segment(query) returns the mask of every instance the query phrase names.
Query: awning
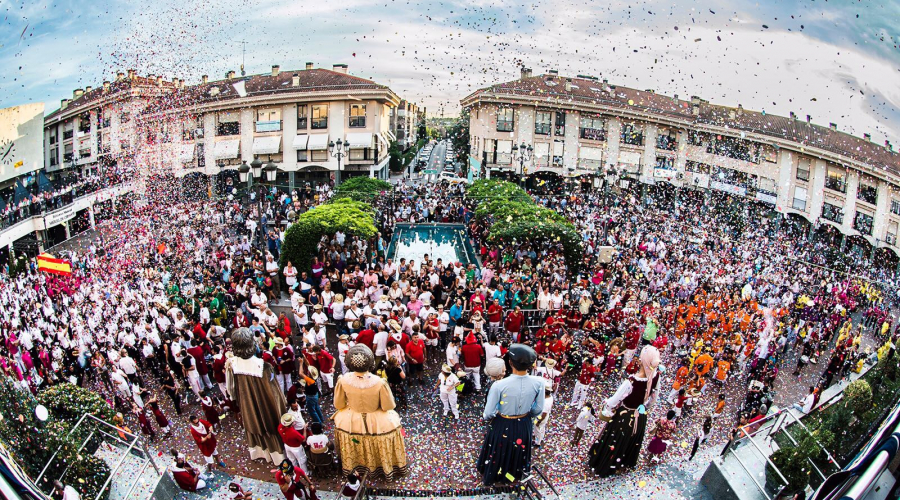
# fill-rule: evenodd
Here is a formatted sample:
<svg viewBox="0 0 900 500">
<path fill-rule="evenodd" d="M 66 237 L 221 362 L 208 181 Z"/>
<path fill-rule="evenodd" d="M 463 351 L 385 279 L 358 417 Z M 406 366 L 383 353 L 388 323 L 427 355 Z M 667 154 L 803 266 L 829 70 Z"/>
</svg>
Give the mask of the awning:
<svg viewBox="0 0 900 500">
<path fill-rule="evenodd" d="M 213 154 L 214 160 L 228 159 L 237 158 L 239 155 L 240 143 L 240 139 L 233 139 L 231 140 L 224 140 L 216 142 L 215 145 Z"/>
<path fill-rule="evenodd" d="M 373 133 L 348 133 L 346 137 L 346 142 L 348 147 L 353 148 L 373 148 Z"/>
<path fill-rule="evenodd" d="M 312 150 L 326 150 L 328 146 L 329 138 L 328 134 L 310 134 L 309 137 L 307 149 Z"/>
<path fill-rule="evenodd" d="M 252 152 L 255 155 L 270 155 L 279 153 L 281 149 L 281 141 L 282 137 L 279 135 L 274 136 L 269 136 L 255 137 L 253 141 Z"/>
<path fill-rule="evenodd" d="M 183 144 L 180 149 L 179 160 L 182 162 L 188 162 L 193 161 L 195 152 L 195 145 L 191 144 Z"/>
<path fill-rule="evenodd" d="M 307 134 L 300 134 L 295 136 L 292 143 L 292 148 L 300 150 L 306 150 L 309 137 Z"/>
<path fill-rule="evenodd" d="M 388 129 L 385 130 L 385 131 L 390 139 L 392 141 L 396 141 L 397 139 L 395 135 Z"/>
<path fill-rule="evenodd" d="M 378 142 L 382 145 L 385 150 L 389 147 L 389 143 L 380 133 L 376 133 L 375 135 L 378 140 Z"/>
</svg>

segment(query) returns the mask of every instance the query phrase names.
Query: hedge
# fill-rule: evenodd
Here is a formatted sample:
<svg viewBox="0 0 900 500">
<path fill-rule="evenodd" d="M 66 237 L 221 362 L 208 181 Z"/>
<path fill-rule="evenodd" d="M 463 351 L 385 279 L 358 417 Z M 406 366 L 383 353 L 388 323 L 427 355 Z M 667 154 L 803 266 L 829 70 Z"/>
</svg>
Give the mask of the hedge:
<svg viewBox="0 0 900 500">
<path fill-rule="evenodd" d="M 318 244 L 323 235 L 334 235 L 337 231 L 367 239 L 373 237 L 377 232 L 374 220 L 374 210 L 368 204 L 348 199 L 339 199 L 334 202 L 318 206 L 300 215 L 294 223 L 290 225 L 286 231 L 284 243 L 280 257 L 280 264 L 283 268 L 289 260 L 299 271 L 311 271 L 312 256 L 318 255 Z"/>
<path fill-rule="evenodd" d="M 533 203 L 533 200 L 527 192 L 517 185 L 511 182 L 491 179 L 479 179 L 471 184 L 466 190 L 466 197 L 479 202 L 497 199 L 527 203 Z"/>
</svg>

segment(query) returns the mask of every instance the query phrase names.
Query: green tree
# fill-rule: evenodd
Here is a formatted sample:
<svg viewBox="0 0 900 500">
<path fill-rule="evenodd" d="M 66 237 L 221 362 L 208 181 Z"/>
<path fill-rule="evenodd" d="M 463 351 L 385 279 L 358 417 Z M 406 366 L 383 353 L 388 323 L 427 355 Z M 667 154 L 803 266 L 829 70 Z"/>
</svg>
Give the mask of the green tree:
<svg viewBox="0 0 900 500">
<path fill-rule="evenodd" d="M 347 179 L 339 184 L 335 191 L 334 198 L 350 198 L 359 201 L 369 202 L 382 192 L 392 190 L 391 184 L 383 180 L 362 176 Z"/>
<path fill-rule="evenodd" d="M 468 109 L 463 109 L 456 121 L 448 130 L 447 135 L 454 150 L 456 157 L 456 161 L 462 164 L 464 173 L 467 173 L 468 165 L 468 157 L 470 150 L 470 114 Z"/>
<path fill-rule="evenodd" d="M 327 204 L 316 207 L 300 215 L 296 221 L 286 231 L 284 244 L 280 258 L 280 263 L 282 267 L 289 261 L 301 271 L 309 271 L 311 267 L 312 257 L 318 254 L 317 246 L 322 237 L 326 235 L 330 236 L 339 231 L 349 235 L 353 235 L 368 239 L 374 236 L 377 232 L 373 217 L 374 210 L 366 204 L 367 209 L 363 209 L 359 201 L 347 199 L 346 201 L 340 199 L 336 202 Z"/>
</svg>

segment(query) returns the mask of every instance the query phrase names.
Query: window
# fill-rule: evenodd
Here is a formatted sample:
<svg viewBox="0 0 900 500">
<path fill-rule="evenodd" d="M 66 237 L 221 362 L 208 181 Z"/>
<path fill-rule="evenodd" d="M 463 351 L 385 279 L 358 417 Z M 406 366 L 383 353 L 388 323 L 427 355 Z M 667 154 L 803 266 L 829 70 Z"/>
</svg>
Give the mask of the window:
<svg viewBox="0 0 900 500">
<path fill-rule="evenodd" d="M 692 130 L 688 132 L 688 144 L 695 146 L 703 146 L 704 144 L 709 142 L 709 135 L 707 134 Z"/>
<path fill-rule="evenodd" d="M 350 150 L 349 159 L 351 161 L 365 161 L 370 159 L 370 148 L 354 148 Z"/>
<path fill-rule="evenodd" d="M 57 143 L 57 134 L 55 129 L 51 129 L 51 131 L 49 137 L 49 143 L 52 145 Z"/>
<path fill-rule="evenodd" d="M 217 114 L 217 121 L 216 136 L 223 136 L 240 135 L 240 131 L 239 112 L 223 112 Z"/>
<path fill-rule="evenodd" d="M 356 128 L 361 128 L 366 126 L 366 104 L 350 104 L 350 110 L 349 127 Z"/>
<path fill-rule="evenodd" d="M 79 117 L 79 125 L 78 129 L 79 133 L 88 133 L 91 127 L 90 120 L 90 115 L 84 114 Z"/>
<path fill-rule="evenodd" d="M 868 235 L 872 235 L 874 220 L 873 216 L 861 212 L 857 212 L 854 221 L 854 228 L 858 230 L 861 234 Z"/>
<path fill-rule="evenodd" d="M 693 161 L 687 161 L 685 167 L 686 171 L 701 174 L 709 174 L 711 170 L 709 165 Z"/>
<path fill-rule="evenodd" d="M 717 135 L 714 140 L 707 145 L 707 153 L 741 160 L 754 163 L 759 163 L 759 145 L 739 138 Z"/>
<path fill-rule="evenodd" d="M 311 129 L 327 129 L 328 125 L 328 105 L 313 105 L 312 108 Z"/>
<path fill-rule="evenodd" d="M 534 133 L 540 135 L 549 135 L 551 131 L 552 119 L 552 112 L 543 111 L 536 112 L 535 124 L 535 128 Z"/>
<path fill-rule="evenodd" d="M 886 236 L 885 240 L 888 244 L 896 246 L 897 238 L 897 237 L 896 233 L 892 233 L 888 232 L 887 234 L 886 232 Z"/>
<path fill-rule="evenodd" d="M 566 112 L 555 112 L 555 126 L 554 135 L 561 136 L 565 136 L 565 132 Z"/>
<path fill-rule="evenodd" d="M 257 110 L 257 114 L 255 126 L 255 132 L 259 133 L 264 132 L 275 132 L 280 131 L 282 127 L 281 120 L 281 110 L 277 108 L 270 108 L 266 109 L 261 109 Z"/>
<path fill-rule="evenodd" d="M 829 220 L 838 224 L 843 224 L 843 211 L 841 207 L 826 202 L 823 203 L 822 216 L 824 219 Z"/>
<path fill-rule="evenodd" d="M 203 168 L 205 167 L 205 144 L 201 142 L 196 144 L 196 151 L 197 163 L 198 167 Z"/>
<path fill-rule="evenodd" d="M 514 129 L 514 109 L 507 107 L 499 108 L 497 112 L 497 125 L 496 130 L 500 132 L 512 132 Z"/>
<path fill-rule="evenodd" d="M 328 150 L 311 150 L 311 161 L 316 162 L 324 162 L 328 161 Z"/>
<path fill-rule="evenodd" d="M 794 195 L 792 207 L 793 209 L 801 211 L 806 211 L 807 198 L 808 192 L 806 188 L 800 186 L 796 186 L 794 191 Z"/>
<path fill-rule="evenodd" d="M 553 150 L 552 165 L 555 167 L 562 167 L 564 164 L 564 142 L 559 140 L 555 140 L 553 144 Z"/>
<path fill-rule="evenodd" d="M 656 156 L 656 168 L 660 169 L 673 170 L 675 169 L 674 164 L 675 159 L 673 157 L 663 156 Z"/>
<path fill-rule="evenodd" d="M 580 138 L 589 140 L 606 141 L 606 121 L 601 117 L 582 116 L 580 126 Z"/>
<path fill-rule="evenodd" d="M 877 202 L 877 188 L 874 186 L 868 184 L 860 183 L 858 187 L 857 198 L 870 204 L 875 205 Z"/>
<path fill-rule="evenodd" d="M 809 181 L 810 167 L 810 159 L 806 158 L 801 158 L 797 168 L 796 177 L 798 180 Z"/>
<path fill-rule="evenodd" d="M 675 151 L 677 147 L 677 137 L 676 133 L 668 129 L 662 128 L 658 132 L 656 148 L 667 151 Z"/>
<path fill-rule="evenodd" d="M 625 145 L 642 146 L 643 144 L 643 134 L 639 125 L 628 123 L 622 125 L 621 134 L 621 140 Z"/>
<path fill-rule="evenodd" d="M 297 126 L 298 130 L 302 129 L 304 130 L 308 128 L 308 112 L 307 105 L 298 105 L 297 110 Z"/>
<path fill-rule="evenodd" d="M 891 203 L 890 210 L 891 213 L 896 215 L 900 215 L 900 201 L 891 199 Z"/>
<path fill-rule="evenodd" d="M 307 162 L 308 160 L 308 151 L 304 149 L 302 150 L 297 150 L 297 162 Z"/>
<path fill-rule="evenodd" d="M 73 122 L 70 121 L 64 125 L 63 137 L 63 141 L 64 140 L 72 139 L 73 135 L 73 130 L 74 126 Z"/>
<path fill-rule="evenodd" d="M 842 193 L 846 193 L 846 173 L 843 169 L 837 168 L 829 167 L 827 171 L 827 176 L 825 182 L 825 187 Z"/>
<path fill-rule="evenodd" d="M 56 166 L 58 163 L 58 148 L 54 148 L 50 150 L 50 156 L 49 160 L 50 162 L 50 166 Z"/>
</svg>

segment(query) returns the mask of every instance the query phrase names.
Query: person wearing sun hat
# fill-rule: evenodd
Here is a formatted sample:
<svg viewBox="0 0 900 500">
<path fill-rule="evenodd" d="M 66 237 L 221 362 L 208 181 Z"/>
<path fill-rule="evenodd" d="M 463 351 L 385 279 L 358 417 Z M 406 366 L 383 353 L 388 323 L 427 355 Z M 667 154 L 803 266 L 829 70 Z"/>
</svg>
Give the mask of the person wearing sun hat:
<svg viewBox="0 0 900 500">
<path fill-rule="evenodd" d="M 276 482 L 284 495 L 286 500 L 310 500 L 315 498 L 315 488 L 312 482 L 300 467 L 294 466 L 289 460 L 285 459 L 281 461 L 276 473 Z"/>
<path fill-rule="evenodd" d="M 304 450 L 305 440 L 304 436 L 299 432 L 295 426 L 295 417 L 290 411 L 281 416 L 278 432 L 282 439 L 285 449 L 285 456 L 293 465 L 301 468 L 305 473 L 308 472 L 307 467 L 307 458 Z"/>
<path fill-rule="evenodd" d="M 484 485 L 490 486 L 498 482 L 515 482 L 531 472 L 531 460 L 534 418 L 542 414 L 545 398 L 545 382 L 543 378 L 527 375 L 538 357 L 533 348 L 523 344 L 512 344 L 509 349 L 508 356 L 513 373 L 504 379 L 494 382 L 489 391 L 483 415 L 484 420 L 489 422 L 489 430 L 484 440 L 476 468 L 482 475 Z"/>
<path fill-rule="evenodd" d="M 455 419 L 459 419 L 458 395 L 456 389 L 460 382 L 459 378 L 454 374 L 451 365 L 443 364 L 441 372 L 438 376 L 437 387 L 440 400 L 443 406 L 443 416 L 447 416 L 449 412 L 453 413 Z"/>
</svg>

